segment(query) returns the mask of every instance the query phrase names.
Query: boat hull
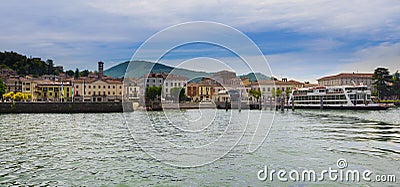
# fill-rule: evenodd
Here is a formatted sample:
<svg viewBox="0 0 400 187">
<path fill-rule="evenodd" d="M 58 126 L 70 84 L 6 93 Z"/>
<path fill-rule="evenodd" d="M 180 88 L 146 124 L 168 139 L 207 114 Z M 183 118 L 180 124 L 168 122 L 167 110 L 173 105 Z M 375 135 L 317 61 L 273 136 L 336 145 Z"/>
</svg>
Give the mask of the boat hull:
<svg viewBox="0 0 400 187">
<path fill-rule="evenodd" d="M 389 106 L 376 105 L 372 106 L 361 106 L 363 105 L 356 106 L 326 106 L 320 107 L 322 106 L 315 106 L 309 105 L 311 106 L 306 106 L 302 105 L 304 106 L 294 106 L 295 109 L 323 109 L 340 110 L 385 110 L 391 107 Z M 287 106 L 287 108 L 292 108 L 291 106 Z"/>
</svg>

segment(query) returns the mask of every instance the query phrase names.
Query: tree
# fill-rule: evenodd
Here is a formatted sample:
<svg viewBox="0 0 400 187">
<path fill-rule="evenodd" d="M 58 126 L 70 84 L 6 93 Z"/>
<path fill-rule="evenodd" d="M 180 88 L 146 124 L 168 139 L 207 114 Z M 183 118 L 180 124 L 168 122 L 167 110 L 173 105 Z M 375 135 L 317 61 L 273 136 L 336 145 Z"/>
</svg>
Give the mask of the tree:
<svg viewBox="0 0 400 187">
<path fill-rule="evenodd" d="M 186 101 L 187 99 L 186 92 L 185 94 L 185 89 L 182 88 L 179 93 L 179 100 L 182 101 Z"/>
<path fill-rule="evenodd" d="M 255 98 L 256 98 L 257 102 L 261 96 L 261 91 L 257 90 L 250 90 L 249 93 L 251 95 Z"/>
<path fill-rule="evenodd" d="M 66 70 L 66 75 L 70 77 L 73 77 L 74 75 L 74 71 L 72 70 L 68 70 L 67 72 Z"/>
<path fill-rule="evenodd" d="M 84 71 L 80 72 L 80 77 L 88 77 L 88 76 L 90 72 L 90 71 L 86 69 L 87 70 L 82 70 Z"/>
<path fill-rule="evenodd" d="M 2 95 L 2 97 L 7 100 L 13 99 L 12 98 L 14 94 L 14 92 L 9 92 L 7 93 Z"/>
<path fill-rule="evenodd" d="M 187 99 L 187 97 L 185 93 L 185 89 L 180 87 L 173 87 L 172 89 L 171 87 L 170 94 L 171 96 L 174 101 L 183 101 Z"/>
<path fill-rule="evenodd" d="M 287 97 L 288 96 L 291 94 L 292 90 L 291 88 L 287 88 L 285 91 Z"/>
<path fill-rule="evenodd" d="M 282 94 L 282 90 L 278 89 L 276 92 L 277 97 L 278 96 L 281 96 Z"/>
<path fill-rule="evenodd" d="M 79 74 L 79 70 L 77 67 L 74 74 L 74 79 L 79 79 L 80 73 Z"/>
<path fill-rule="evenodd" d="M 54 65 L 53 60 L 49 59 L 46 61 L 46 63 L 48 66 L 48 70 L 47 74 L 52 75 L 50 74 L 54 74 Z"/>
<path fill-rule="evenodd" d="M 151 87 L 147 87 L 146 90 L 146 97 L 151 100 L 155 100 L 156 98 L 161 96 L 162 87 L 157 86 L 153 86 Z"/>
<path fill-rule="evenodd" d="M 393 77 L 392 94 L 397 98 L 395 99 L 400 99 L 400 74 L 397 70 Z"/>
<path fill-rule="evenodd" d="M 378 98 L 382 98 L 390 95 L 390 91 L 389 84 L 391 81 L 391 79 L 389 75 L 389 70 L 386 68 L 378 67 L 380 68 L 375 69 L 373 76 L 373 84 L 376 90 L 377 90 Z"/>
<path fill-rule="evenodd" d="M 271 91 L 272 96 L 274 97 L 278 97 L 282 95 L 282 90 L 278 89 L 276 91 L 274 87 Z"/>
<path fill-rule="evenodd" d="M 22 76 L 30 74 L 34 76 L 38 76 L 46 74 L 48 74 L 50 69 L 49 64 L 43 61 L 39 58 L 29 58 L 20 54 L 10 51 L 12 52 L 0 52 L 0 65 L 8 67 L 15 71 L 16 71 L 17 74 Z"/>
<path fill-rule="evenodd" d="M 0 80 L 0 96 L 4 96 L 2 95 L 5 94 L 6 90 L 5 84 L 1 78 Z"/>
<path fill-rule="evenodd" d="M 12 100 L 17 101 L 24 101 L 22 100 L 26 101 L 32 99 L 32 95 L 31 94 L 27 94 L 20 92 L 16 92 L 18 93 L 14 94 L 11 96 Z"/>
<path fill-rule="evenodd" d="M 181 88 L 179 87 L 174 87 L 170 89 L 170 94 L 171 98 L 175 101 L 178 101 L 179 99 Z"/>
</svg>

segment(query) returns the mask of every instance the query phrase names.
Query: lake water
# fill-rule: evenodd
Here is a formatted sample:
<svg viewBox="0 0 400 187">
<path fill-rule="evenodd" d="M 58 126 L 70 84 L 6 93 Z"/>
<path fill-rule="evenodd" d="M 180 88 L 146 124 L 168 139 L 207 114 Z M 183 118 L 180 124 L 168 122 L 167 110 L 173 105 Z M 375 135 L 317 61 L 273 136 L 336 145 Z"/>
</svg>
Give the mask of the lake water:
<svg viewBox="0 0 400 187">
<path fill-rule="evenodd" d="M 254 126 L 260 120 L 263 133 L 254 139 L 262 140 L 269 127 L 269 121 L 273 116 L 270 111 L 264 111 L 263 117 L 259 117 L 260 111 L 239 111 L 190 110 L 170 113 L 137 111 L 126 114 L 117 113 L 103 114 L 0 114 L 0 186 L 24 185 L 75 186 L 79 185 L 92 186 L 104 185 L 109 186 L 121 185 L 134 186 L 152 185 L 205 186 L 289 186 L 327 185 L 336 186 L 364 184 L 370 186 L 400 186 L 400 108 L 383 111 L 349 111 L 299 110 L 282 113 L 277 112 L 272 126 L 266 139 L 255 152 L 248 152 L 249 144 L 253 138 Z M 318 182 L 307 181 L 285 182 L 274 180 L 260 181 L 256 175 L 266 166 L 271 169 L 288 171 L 310 169 L 320 172 L 329 168 L 338 168 L 337 163 L 338 159 L 345 159 L 348 165 L 346 169 L 369 170 L 376 174 L 395 175 L 397 182 L 382 183 L 363 181 L 359 183 L 327 180 Z M 196 152 L 186 152 L 170 146 L 160 140 L 168 141 L 187 148 L 202 147 Z M 203 120 L 194 126 L 186 121 L 195 121 L 200 116 Z M 162 139 L 156 141 L 145 139 L 158 134 Z M 176 129 L 188 129 L 192 131 L 181 131 Z M 157 130 L 152 132 L 148 127 L 152 127 Z M 220 143 L 212 146 L 217 139 Z M 176 126 L 170 126 L 172 121 Z M 246 130 L 244 124 L 249 124 Z M 215 116 L 211 118 L 206 115 Z"/>
</svg>

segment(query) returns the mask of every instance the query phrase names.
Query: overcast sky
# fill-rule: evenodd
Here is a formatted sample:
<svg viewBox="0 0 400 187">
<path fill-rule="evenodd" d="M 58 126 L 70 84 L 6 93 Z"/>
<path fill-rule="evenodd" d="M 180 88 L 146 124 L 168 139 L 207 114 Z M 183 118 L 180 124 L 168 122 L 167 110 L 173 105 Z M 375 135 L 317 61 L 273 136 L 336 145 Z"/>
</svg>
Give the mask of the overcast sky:
<svg viewBox="0 0 400 187">
<path fill-rule="evenodd" d="M 250 1 L 236 0 L 203 1 L 191 0 L 175 1 L 93 0 L 80 1 L 68 0 L 15 0 L 4 1 L 0 7 L 0 51 L 15 51 L 20 53 L 54 60 L 56 65 L 62 65 L 67 69 L 95 69 L 98 61 L 104 61 L 107 68 L 131 58 L 137 48 L 152 35 L 169 26 L 190 21 L 212 21 L 222 23 L 233 27 L 244 33 L 257 44 L 268 61 L 274 75 L 294 78 L 303 81 L 312 81 L 324 75 L 342 72 L 372 72 L 376 66 L 386 66 L 393 72 L 400 68 L 400 0 L 354 1 L 350 0 L 344 1 L 314 1 L 254 0 Z M 188 51 L 205 50 L 202 48 L 191 47 Z M 179 60 L 179 55 L 175 55 L 173 60 Z"/>
</svg>

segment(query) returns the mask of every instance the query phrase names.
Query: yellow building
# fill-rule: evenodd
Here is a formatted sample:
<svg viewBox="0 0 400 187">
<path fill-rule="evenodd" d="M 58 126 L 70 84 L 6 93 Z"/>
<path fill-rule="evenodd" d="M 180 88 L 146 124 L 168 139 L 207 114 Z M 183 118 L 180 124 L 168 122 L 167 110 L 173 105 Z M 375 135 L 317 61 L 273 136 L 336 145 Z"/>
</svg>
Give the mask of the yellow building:
<svg viewBox="0 0 400 187">
<path fill-rule="evenodd" d="M 33 100 L 38 101 L 56 101 L 60 102 L 71 101 L 72 99 L 72 86 L 70 82 L 61 82 L 41 81 L 36 82 L 36 83 L 33 95 Z"/>
<path fill-rule="evenodd" d="M 199 95 L 198 93 L 198 95 L 200 99 L 200 101 L 210 101 L 212 98 L 213 93 L 213 89 L 212 85 L 204 84 L 200 84 L 198 88 Z"/>
<path fill-rule="evenodd" d="M 122 80 L 116 79 L 78 79 L 80 80 L 75 80 L 73 81 L 73 85 L 76 90 L 75 91 L 75 100 L 82 101 L 93 101 L 97 102 L 114 101 L 121 101 L 123 92 L 123 85 Z"/>
</svg>

